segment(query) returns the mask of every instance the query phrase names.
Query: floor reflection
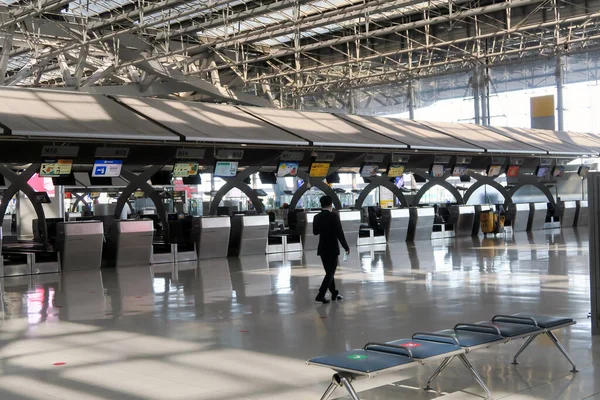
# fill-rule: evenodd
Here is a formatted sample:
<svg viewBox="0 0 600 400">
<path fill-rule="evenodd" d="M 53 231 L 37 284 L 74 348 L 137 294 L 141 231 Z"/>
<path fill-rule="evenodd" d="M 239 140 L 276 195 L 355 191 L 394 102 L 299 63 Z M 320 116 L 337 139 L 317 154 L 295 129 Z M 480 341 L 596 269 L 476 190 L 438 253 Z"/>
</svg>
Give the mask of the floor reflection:
<svg viewBox="0 0 600 400">
<path fill-rule="evenodd" d="M 583 377 L 600 378 L 592 364 L 598 357 L 598 342 L 589 339 L 589 292 L 587 230 L 566 229 L 491 236 L 355 247 L 347 261 L 341 261 L 336 279 L 345 301 L 324 306 L 313 301 L 324 274 L 320 258 L 313 252 L 208 260 L 189 263 L 0 279 L 3 321 L 0 326 L 0 354 L 4 380 L 0 379 L 0 398 L 24 400 L 38 397 L 24 394 L 35 382 L 48 389 L 45 399 L 81 398 L 85 392 L 95 399 L 234 399 L 316 398 L 329 373 L 305 367 L 303 360 L 312 356 L 358 347 L 369 341 L 383 341 L 409 336 L 416 330 L 437 330 L 462 322 L 475 322 L 497 314 L 517 312 L 562 314 L 579 318 L 579 324 L 560 335 L 570 350 L 580 361 Z M 504 362 L 510 351 L 504 349 L 472 357 L 483 373 L 508 399 L 549 398 L 583 399 L 599 392 L 600 388 L 578 380 L 568 381 L 562 364 L 549 364 L 542 341 L 523 357 L 523 366 L 516 369 Z M 371 399 L 391 398 L 421 399 L 446 396 L 413 390 L 422 386 L 430 370 L 413 370 L 396 385 L 383 385 L 363 391 L 360 398 Z M 475 387 L 466 377 L 451 371 L 439 384 L 449 398 L 473 398 L 462 389 Z M 137 375 L 130 386 L 107 388 L 108 377 L 118 377 L 123 368 Z M 150 392 L 146 383 L 154 376 L 165 380 L 160 384 L 171 388 L 171 398 L 164 391 Z M 284 368 L 300 378 L 293 388 L 281 383 L 280 374 Z M 47 366 L 65 357 L 80 369 L 55 370 Z M 524 397 L 510 396 L 518 391 L 531 391 Z M 256 370 L 257 360 L 269 360 Z M 218 365 L 233 365 L 227 372 Z M 232 384 L 226 376 L 238 377 Z M 207 389 L 201 395 L 193 388 Z"/>
</svg>

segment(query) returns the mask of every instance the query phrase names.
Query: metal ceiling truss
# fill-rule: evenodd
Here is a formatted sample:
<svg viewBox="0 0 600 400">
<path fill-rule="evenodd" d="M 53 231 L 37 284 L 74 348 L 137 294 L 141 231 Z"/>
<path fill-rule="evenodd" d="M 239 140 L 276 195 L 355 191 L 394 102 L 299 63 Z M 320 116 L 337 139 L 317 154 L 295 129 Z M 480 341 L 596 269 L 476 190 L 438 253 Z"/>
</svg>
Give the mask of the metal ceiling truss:
<svg viewBox="0 0 600 400">
<path fill-rule="evenodd" d="M 0 83 L 7 85 L 54 87 L 99 93 L 151 96 L 175 96 L 192 100 L 215 101 L 278 107 L 301 107 L 307 97 L 326 109 L 353 108 L 360 103 L 385 107 L 403 106 L 407 101 L 383 96 L 374 88 L 398 83 L 408 91 L 416 81 L 429 77 L 472 71 L 480 66 L 488 68 L 562 55 L 590 52 L 600 49 L 600 0 L 195 0 L 0 0 Z"/>
</svg>

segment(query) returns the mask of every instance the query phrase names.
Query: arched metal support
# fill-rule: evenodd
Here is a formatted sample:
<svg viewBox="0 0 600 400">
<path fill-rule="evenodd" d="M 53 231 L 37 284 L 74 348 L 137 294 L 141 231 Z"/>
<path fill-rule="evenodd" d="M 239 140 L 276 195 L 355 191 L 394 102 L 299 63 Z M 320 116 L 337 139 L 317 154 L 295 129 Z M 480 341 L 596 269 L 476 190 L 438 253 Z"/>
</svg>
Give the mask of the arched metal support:
<svg viewBox="0 0 600 400">
<path fill-rule="evenodd" d="M 163 234 L 164 240 L 167 244 L 170 238 L 169 233 L 169 228 L 167 212 L 161 198 L 151 185 L 150 186 L 147 182 L 151 177 L 162 169 L 163 165 L 155 165 L 146 170 L 138 175 L 126 169 L 122 169 L 121 173 L 121 177 L 128 181 L 129 183 L 118 198 L 114 215 L 115 219 L 119 219 L 125 206 L 128 201 L 130 196 L 138 189 L 142 190 L 152 201 L 156 208 L 157 213 L 163 225 Z"/>
<path fill-rule="evenodd" d="M 478 188 L 482 187 L 486 185 L 490 186 L 496 189 L 504 198 L 504 203 L 507 204 L 512 201 L 512 195 L 506 188 L 496 181 L 495 181 L 493 177 L 489 177 L 485 176 L 469 171 L 468 175 L 476 180 L 476 182 L 468 188 L 463 197 L 464 203 L 467 204 L 470 198 Z"/>
<path fill-rule="evenodd" d="M 371 182 L 363 189 L 358 198 L 355 204 L 355 208 L 361 208 L 369 193 L 378 187 L 384 187 L 391 191 L 404 207 L 408 207 L 409 205 L 402 191 L 398 187 L 388 180 L 387 176 L 379 176 L 370 178 Z"/>
<path fill-rule="evenodd" d="M 31 165 L 23 172 L 19 174 L 16 173 L 9 168 L 3 165 L 0 165 L 0 173 L 12 184 L 4 191 L 0 205 L 0 216 L 4 216 L 7 208 L 10 201 L 19 191 L 25 194 L 31 203 L 36 213 L 38 220 L 38 224 L 41 228 L 41 238 L 44 245 L 48 247 L 48 235 L 45 214 L 42 205 L 37 198 L 36 193 L 33 189 L 27 182 L 34 174 L 38 172 L 41 165 L 36 163 Z"/>
<path fill-rule="evenodd" d="M 547 198 L 550 203 L 554 206 L 557 204 L 551 192 L 545 185 L 540 182 L 534 182 L 527 181 L 523 182 L 520 182 L 510 190 L 511 199 L 517 191 L 523 187 L 528 186 L 532 186 L 538 188 Z"/>
<path fill-rule="evenodd" d="M 71 207 L 71 212 L 75 212 L 79 203 L 83 203 L 84 210 L 86 210 L 91 213 L 91 208 L 89 204 L 85 199 L 85 196 L 90 194 L 88 192 L 81 194 L 71 192 L 71 195 L 75 197 L 77 199 L 76 200 Z"/>
<path fill-rule="evenodd" d="M 254 190 L 244 183 L 244 180 L 260 170 L 260 167 L 250 167 L 239 173 L 234 177 L 230 178 L 224 178 L 226 182 L 217 192 L 210 205 L 210 215 L 216 215 L 218 210 L 218 206 L 225 195 L 232 189 L 237 188 L 245 194 L 252 203 L 258 214 L 262 214 L 264 211 L 264 205 Z"/>
<path fill-rule="evenodd" d="M 428 175 L 416 172 L 414 174 L 419 176 L 427 181 L 416 194 L 413 200 L 413 204 L 414 206 L 418 205 L 421 199 L 428 190 L 435 186 L 440 186 L 444 188 L 450 192 L 455 198 L 458 204 L 464 204 L 463 198 L 458 189 L 445 180 L 450 176 L 450 171 L 446 171 L 442 177 L 436 178 L 428 176 Z"/>
<path fill-rule="evenodd" d="M 304 180 L 304 184 L 299 188 L 295 192 L 290 201 L 290 210 L 294 210 L 301 198 L 310 188 L 308 185 L 309 182 L 311 186 L 316 187 L 321 190 L 324 194 L 332 197 L 334 206 L 338 210 L 342 208 L 342 204 L 334 190 L 323 180 L 318 178 L 311 178 L 308 173 L 299 170 L 297 175 L 299 178 Z"/>
</svg>

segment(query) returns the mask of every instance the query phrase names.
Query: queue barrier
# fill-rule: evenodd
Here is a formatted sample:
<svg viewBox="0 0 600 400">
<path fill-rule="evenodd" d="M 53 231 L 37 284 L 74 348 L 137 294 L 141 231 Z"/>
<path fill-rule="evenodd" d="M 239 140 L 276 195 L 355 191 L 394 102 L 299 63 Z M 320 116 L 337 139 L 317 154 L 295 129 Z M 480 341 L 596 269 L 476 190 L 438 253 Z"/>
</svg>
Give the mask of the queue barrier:
<svg viewBox="0 0 600 400">
<path fill-rule="evenodd" d="M 322 356 L 308 360 L 307 364 L 330 368 L 335 371 L 330 384 L 320 400 L 328 400 L 338 387 L 344 387 L 353 400 L 360 400 L 351 382 L 357 379 L 376 376 L 385 373 L 399 371 L 432 362 L 442 360 L 438 367 L 428 381 L 425 390 L 430 390 L 432 382 L 457 356 L 490 399 L 492 393 L 466 356 L 470 352 L 519 339 L 527 339 L 513 358 L 513 364 L 518 364 L 517 357 L 540 335 L 547 335 L 573 367 L 571 372 L 578 372 L 575 365 L 553 331 L 576 324 L 575 320 L 570 318 L 530 315 L 519 313 L 512 315 L 496 315 L 489 321 L 479 322 L 475 324 L 465 323 L 457 324 L 454 328 L 430 333 L 417 332 L 409 339 L 402 339 L 384 343 L 368 343 L 361 349 L 350 350 L 333 356 Z"/>
</svg>

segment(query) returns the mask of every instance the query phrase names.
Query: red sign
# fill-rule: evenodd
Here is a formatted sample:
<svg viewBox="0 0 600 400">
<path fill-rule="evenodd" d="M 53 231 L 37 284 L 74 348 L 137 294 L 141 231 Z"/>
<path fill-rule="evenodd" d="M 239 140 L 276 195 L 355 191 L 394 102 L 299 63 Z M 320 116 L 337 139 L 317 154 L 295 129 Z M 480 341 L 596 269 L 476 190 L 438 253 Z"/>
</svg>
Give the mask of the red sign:
<svg viewBox="0 0 600 400">
<path fill-rule="evenodd" d="M 508 167 L 506 174 L 507 177 L 517 177 L 519 173 L 520 167 L 521 166 L 513 165 Z"/>
<path fill-rule="evenodd" d="M 401 347 L 405 347 L 412 348 L 419 347 L 422 345 L 420 344 L 412 342 L 410 342 L 408 343 L 402 344 Z"/>
</svg>

